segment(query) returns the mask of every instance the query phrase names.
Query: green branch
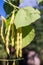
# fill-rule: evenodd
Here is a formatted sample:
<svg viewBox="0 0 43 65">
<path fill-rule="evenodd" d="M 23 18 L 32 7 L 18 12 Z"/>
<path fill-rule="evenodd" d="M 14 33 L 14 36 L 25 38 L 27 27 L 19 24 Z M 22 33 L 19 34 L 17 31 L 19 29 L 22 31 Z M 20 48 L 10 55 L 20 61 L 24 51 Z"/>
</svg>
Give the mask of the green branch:
<svg viewBox="0 0 43 65">
<path fill-rule="evenodd" d="M 13 7 L 19 9 L 21 9 L 19 7 L 14 5 L 8 0 L 9 1 L 4 1 L 9 4 Z"/>
</svg>

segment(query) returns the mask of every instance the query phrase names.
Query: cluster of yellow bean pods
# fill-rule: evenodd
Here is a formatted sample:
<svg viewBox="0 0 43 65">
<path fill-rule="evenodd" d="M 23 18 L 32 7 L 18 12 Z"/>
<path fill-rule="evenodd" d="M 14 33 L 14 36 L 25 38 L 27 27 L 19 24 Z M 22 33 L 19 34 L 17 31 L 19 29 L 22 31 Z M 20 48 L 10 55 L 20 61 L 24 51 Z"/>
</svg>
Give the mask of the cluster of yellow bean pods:
<svg viewBox="0 0 43 65">
<path fill-rule="evenodd" d="M 10 24 L 8 28 L 8 30 L 6 40 L 6 48 L 8 55 L 10 51 L 9 50 L 8 46 L 9 42 L 9 38 L 11 27 L 12 25 L 12 32 L 11 41 L 11 45 L 13 48 L 14 44 L 14 11 L 13 11 L 11 19 Z M 14 61 L 12 65 L 15 65 L 15 61 Z"/>
<path fill-rule="evenodd" d="M 9 38 L 11 27 L 12 23 L 13 25 L 14 19 L 14 11 L 13 11 L 10 23 L 10 25 L 9 25 L 6 37 L 6 50 L 9 55 L 9 51 L 10 52 L 8 47 L 9 43 Z M 14 41 L 12 39 L 12 45 L 14 45 Z"/>
<path fill-rule="evenodd" d="M 17 37 L 16 48 L 16 54 L 17 58 L 20 57 L 22 57 L 22 28 L 18 28 L 20 29 L 17 29 Z"/>
<path fill-rule="evenodd" d="M 14 34 L 15 36 L 14 29 L 14 11 L 13 11 L 11 19 L 10 24 L 7 31 L 6 38 L 7 39 L 4 38 L 3 33 L 3 28 L 4 22 L 5 22 L 7 21 L 3 19 L 3 18 L 2 16 L 2 21 L 1 32 L 1 36 L 3 40 L 4 43 L 6 43 L 6 51 L 9 55 L 10 53 L 10 51 L 8 47 L 9 43 L 9 39 L 11 28 L 12 25 L 12 30 L 11 43 L 12 48 L 14 45 Z M 22 28 L 18 28 L 20 29 L 17 29 L 17 34 L 16 47 L 16 54 L 17 58 L 20 57 L 21 59 L 22 55 Z M 14 60 L 13 65 L 15 65 L 15 61 Z"/>
</svg>

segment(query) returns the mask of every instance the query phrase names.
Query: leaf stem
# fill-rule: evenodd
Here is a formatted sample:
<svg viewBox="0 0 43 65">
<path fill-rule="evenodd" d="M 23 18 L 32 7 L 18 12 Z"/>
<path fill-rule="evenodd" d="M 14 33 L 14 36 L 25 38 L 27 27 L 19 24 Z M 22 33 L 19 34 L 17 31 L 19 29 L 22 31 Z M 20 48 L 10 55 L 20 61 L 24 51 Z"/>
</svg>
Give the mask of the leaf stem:
<svg viewBox="0 0 43 65">
<path fill-rule="evenodd" d="M 8 3 L 6 0 L 5 2 L 9 4 L 15 8 L 20 9 L 19 7 L 14 5 L 8 0 Z"/>
</svg>

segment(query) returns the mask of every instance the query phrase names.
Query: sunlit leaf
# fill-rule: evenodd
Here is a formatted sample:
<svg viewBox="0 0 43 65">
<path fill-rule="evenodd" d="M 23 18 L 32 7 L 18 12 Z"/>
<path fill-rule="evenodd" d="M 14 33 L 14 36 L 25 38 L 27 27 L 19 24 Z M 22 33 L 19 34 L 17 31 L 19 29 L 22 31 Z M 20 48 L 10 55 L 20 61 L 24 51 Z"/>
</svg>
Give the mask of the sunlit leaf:
<svg viewBox="0 0 43 65">
<path fill-rule="evenodd" d="M 40 18 L 40 12 L 38 10 L 31 7 L 27 7 L 23 9 L 20 9 L 16 15 L 14 22 L 16 27 L 16 28 L 23 27 L 29 25 L 34 22 L 38 19 Z"/>
<path fill-rule="evenodd" d="M 6 20 L 6 28 L 7 26 L 7 29 L 10 24 L 11 17 L 8 17 Z"/>
<path fill-rule="evenodd" d="M 31 26 L 27 26 L 22 28 L 23 39 L 23 43 L 22 46 L 23 44 L 22 48 L 23 48 L 30 44 L 34 38 L 35 36 L 35 32 L 34 28 L 30 25 Z"/>
</svg>

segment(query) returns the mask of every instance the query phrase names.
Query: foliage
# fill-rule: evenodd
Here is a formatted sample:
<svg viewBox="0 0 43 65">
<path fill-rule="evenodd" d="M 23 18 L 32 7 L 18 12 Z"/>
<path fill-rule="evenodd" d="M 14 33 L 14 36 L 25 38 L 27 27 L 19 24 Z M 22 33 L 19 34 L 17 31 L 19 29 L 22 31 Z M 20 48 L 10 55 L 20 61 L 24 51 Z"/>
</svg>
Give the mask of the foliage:
<svg viewBox="0 0 43 65">
<path fill-rule="evenodd" d="M 42 0 L 38 0 L 38 3 L 37 0 L 32 0 L 32 2 L 34 2 L 34 3 L 31 3 L 30 2 L 28 3 L 29 0 L 24 0 L 24 1 L 23 0 L 20 0 L 20 1 L 19 0 L 17 1 L 17 0 L 10 0 L 11 4 L 9 4 L 9 2 L 7 2 L 4 4 L 4 8 L 7 14 L 8 14 L 8 17 L 6 18 L 6 28 L 8 32 L 9 26 L 12 18 L 12 11 L 15 11 L 15 13 L 14 13 L 14 32 L 15 32 L 14 40 L 15 39 L 14 44 L 16 44 L 16 42 L 17 40 L 16 39 L 17 39 L 17 31 L 19 28 L 22 28 L 22 48 L 24 48 L 29 45 L 32 41 L 35 41 L 33 40 L 35 36 L 35 30 L 32 24 L 35 22 L 37 23 L 36 21 L 40 18 L 40 20 L 42 20 L 41 22 L 43 21 L 43 9 L 42 8 L 43 6 L 42 5 L 43 5 L 43 1 Z M 42 45 L 43 48 L 43 45 L 41 44 L 40 43 L 39 44 L 34 42 L 33 44 L 31 44 L 30 48 L 33 47 L 35 45 L 35 48 L 37 47 L 37 50 L 40 49 L 41 45 Z M 39 31 L 37 31 L 38 32 L 38 35 L 42 34 Z M 11 31 L 10 31 L 10 36 L 13 36 L 11 35 Z M 41 18 L 40 18 L 40 14 L 41 14 Z M 36 9 L 32 8 L 35 7 Z M 11 40 L 9 39 L 12 44 Z M 14 45 L 14 48 L 15 48 L 15 45 Z M 13 4 L 13 6 L 11 4 Z M 27 8 L 26 6 L 28 6 Z M 10 28 L 11 29 L 12 27 Z M 26 1 L 28 1 L 26 2 Z M 33 5 L 33 4 L 35 4 Z M 15 6 L 17 6 L 15 7 Z M 15 9 L 16 8 L 16 10 Z M 39 12 L 39 11 L 41 11 Z M 40 12 L 42 12 L 40 13 Z M 38 26 L 38 24 L 37 25 Z M 30 1 L 31 1 L 31 0 Z M 19 1 L 19 2 L 18 1 Z M 14 7 L 13 7 L 14 6 Z M 30 7 L 31 6 L 31 7 Z M 39 7 L 39 8 L 38 7 Z M 37 8 L 38 8 L 38 9 Z M 39 10 L 38 10 L 39 9 Z M 37 28 L 37 27 L 36 27 Z M 39 27 L 38 27 L 39 28 Z M 6 32 L 7 33 L 7 32 Z M 20 32 L 19 32 L 20 33 Z M 36 33 L 37 34 L 37 33 Z M 39 33 L 40 33 L 40 34 Z M 39 37 L 39 36 L 38 36 Z"/>
<path fill-rule="evenodd" d="M 13 4 L 22 8 L 27 6 L 31 6 L 37 8 L 38 6 L 38 2 L 40 1 L 34 0 L 29 1 L 31 0 L 10 0 Z M 10 7 L 12 6 L 7 3 L 4 3 L 4 8 L 7 14 L 11 13 L 11 12 L 13 9 L 13 7 Z M 5 0 L 5 1 L 6 1 L 7 0 Z"/>
<path fill-rule="evenodd" d="M 18 0 L 16 1 L 16 0 L 12 1 L 12 0 L 6 0 L 6 3 L 5 4 L 7 4 L 7 5 L 5 5 L 5 9 L 7 12 L 8 15 L 10 13 L 10 15 L 6 18 L 6 21 L 5 24 L 2 23 L 2 26 L 1 26 L 1 36 L 3 41 L 2 42 L 6 44 L 2 44 L 6 46 L 6 52 L 4 54 L 6 56 L 6 52 L 7 52 L 8 56 L 10 52 L 9 47 L 11 45 L 12 48 L 11 49 L 11 52 L 14 46 L 14 49 L 16 50 L 17 53 L 16 53 L 18 58 L 18 52 L 20 57 L 22 57 L 21 53 L 22 54 L 22 50 L 25 47 L 28 46 L 33 40 L 35 36 L 35 30 L 32 24 L 37 21 L 40 18 L 40 11 L 38 9 L 34 9 L 33 6 L 31 7 L 29 6 L 28 7 L 25 7 L 26 6 L 20 8 L 20 7 L 17 6 L 20 6 L 17 4 L 17 2 L 19 3 Z M 3 25 L 6 25 L 6 28 L 3 28 Z M 20 49 L 20 54 L 19 52 L 18 49 Z M 5 49 L 3 49 L 3 53 Z M 5 30 L 5 33 L 4 32 L 3 30 Z M 15 4 L 14 2 L 16 2 Z M 2 49 L 2 47 L 0 47 Z M 13 50 L 14 52 L 16 52 Z M 12 56 L 11 54 L 10 56 Z M 14 58 L 16 57 L 14 56 Z M 2 53 L 1 51 L 0 52 Z M 7 6 L 8 5 L 8 7 Z M 9 8 L 11 8 L 9 9 Z M 5 34 L 3 35 L 3 34 Z M 21 36 L 19 37 L 19 36 Z M 18 39 L 20 39 L 18 40 Z M 17 44 L 17 43 L 19 43 Z M 4 46 L 3 47 L 4 48 Z M 21 46 L 19 47 L 19 46 Z M 0 55 L 0 56 L 2 56 Z M 3 21 L 2 22 L 3 22 Z M 18 35 L 19 34 L 19 35 Z M 16 45 L 17 45 L 17 46 Z M 16 47 L 16 48 L 15 48 Z M 15 54 L 14 54 L 15 55 Z M 10 57 L 11 58 L 11 57 Z"/>
<path fill-rule="evenodd" d="M 27 26 L 34 22 L 41 17 L 39 16 L 40 14 L 40 13 L 36 8 L 36 10 L 31 7 L 25 7 L 24 9 L 20 9 L 16 15 L 14 22 L 16 27 L 17 28 Z M 37 17 L 36 18 L 36 16 L 37 16 Z M 19 20 L 19 18 L 20 18 L 20 19 Z"/>
<path fill-rule="evenodd" d="M 38 0 L 38 3 L 42 2 L 42 0 Z"/>
<path fill-rule="evenodd" d="M 9 6 L 13 7 L 13 11 L 15 11 L 14 18 L 14 22 L 16 30 L 20 28 L 22 28 L 23 31 L 22 32 L 23 36 L 24 34 L 23 39 L 23 47 L 28 46 L 26 45 L 30 44 L 33 39 L 35 35 L 34 29 L 31 24 L 33 23 L 40 18 L 40 11 L 39 13 L 38 9 L 31 8 L 35 6 L 29 7 L 27 7 L 21 8 L 14 5 L 15 3 L 13 5 L 13 1 L 14 2 L 18 3 L 17 2 L 19 3 L 18 0 L 17 1 L 13 0 L 15 1 L 9 0 L 5 0 L 6 3 L 10 5 Z M 8 31 L 8 29 L 10 24 L 11 18 L 11 16 L 7 18 L 6 21 L 6 27 Z M 37 1 L 33 0 L 35 3 L 37 3 L 35 2 Z M 9 10 L 6 11 L 11 12 Z M 23 33 L 27 32 L 26 33 L 26 34 Z M 10 10 L 12 9 L 11 7 Z M 16 12 L 17 9 L 17 14 Z M 24 41 L 27 40 L 26 42 Z M 16 7 L 16 11 L 15 9 Z M 16 13 L 16 17 L 15 15 Z M 30 38 L 31 36 L 31 40 Z M 18 4 L 16 4 L 16 5 L 17 5 Z M 31 3 L 31 5 L 32 5 L 32 4 Z M 34 5 L 35 5 L 35 4 L 34 3 Z M 38 4 L 36 4 L 36 5 L 37 5 Z M 25 30 L 25 31 L 24 32 L 24 30 Z M 16 32 L 16 34 L 17 34 L 17 33 Z"/>
<path fill-rule="evenodd" d="M 3 8 L 4 6 L 4 8 L 6 12 L 6 14 L 10 14 L 13 10 L 14 8 L 12 6 L 5 2 Z M 19 0 L 10 0 L 13 4 L 18 6 L 19 4 Z"/>
<path fill-rule="evenodd" d="M 36 10 L 31 7 L 26 7 L 27 8 L 21 9 L 17 13 L 15 17 L 14 23 L 17 31 L 18 28 L 22 27 L 22 30 L 25 30 L 25 31 L 22 31 L 22 33 L 25 36 L 23 37 L 23 47 L 25 47 L 26 45 L 30 44 L 30 43 L 33 39 L 35 35 L 35 33 L 33 27 L 31 27 L 33 25 L 29 26 L 31 24 L 34 22 L 38 19 L 40 18 L 40 12 L 37 9 Z M 9 18 L 7 18 L 7 21 L 6 20 L 7 28 L 9 26 L 10 23 L 9 22 L 10 22 L 10 17 Z M 26 35 L 24 33 L 26 33 Z M 30 37 L 32 38 L 30 39 Z M 25 41 L 26 39 L 27 41 Z M 33 13 L 33 12 L 35 12 Z M 36 16 L 38 16 L 36 17 Z M 24 17 L 22 18 L 22 17 Z M 19 18 L 21 18 L 19 19 Z M 30 19 L 30 18 L 32 18 Z M 29 31 L 29 30 L 31 30 Z M 35 14 L 34 14 L 35 13 Z M 25 18 L 26 18 L 26 19 Z M 28 27 L 27 26 L 28 26 Z M 28 33 L 27 33 L 28 32 Z M 17 34 L 17 33 L 16 33 Z M 28 35 L 28 36 L 27 36 Z M 32 36 L 32 37 L 31 36 Z"/>
<path fill-rule="evenodd" d="M 24 27 L 22 29 L 23 41 L 22 46 L 23 48 L 27 46 L 31 43 L 35 36 L 35 31 L 33 27 L 32 26 L 32 25 Z"/>
</svg>

